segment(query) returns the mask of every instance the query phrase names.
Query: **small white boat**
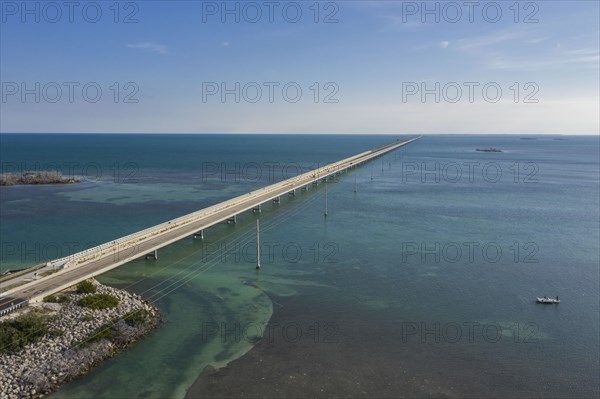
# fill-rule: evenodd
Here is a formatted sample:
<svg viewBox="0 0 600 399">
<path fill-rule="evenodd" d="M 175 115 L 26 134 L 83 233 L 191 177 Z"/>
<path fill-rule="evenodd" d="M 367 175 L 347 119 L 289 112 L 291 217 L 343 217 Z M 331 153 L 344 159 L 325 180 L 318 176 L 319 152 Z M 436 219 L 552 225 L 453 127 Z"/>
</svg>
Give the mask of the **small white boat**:
<svg viewBox="0 0 600 399">
<path fill-rule="evenodd" d="M 556 298 L 550 298 L 546 296 L 542 297 L 536 297 L 536 301 L 537 303 L 548 304 L 559 304 L 560 302 L 558 295 Z"/>
</svg>

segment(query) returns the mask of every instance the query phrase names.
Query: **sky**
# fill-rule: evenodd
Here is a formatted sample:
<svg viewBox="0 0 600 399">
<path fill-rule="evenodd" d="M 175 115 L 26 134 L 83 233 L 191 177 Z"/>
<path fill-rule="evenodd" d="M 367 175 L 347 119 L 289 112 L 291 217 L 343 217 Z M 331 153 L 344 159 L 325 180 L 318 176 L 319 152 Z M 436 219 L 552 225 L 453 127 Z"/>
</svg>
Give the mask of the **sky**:
<svg viewBox="0 0 600 399">
<path fill-rule="evenodd" d="M 1 1 L 0 6 L 0 132 L 215 133 L 490 134 L 600 134 L 600 6 L 598 1 L 321 1 L 280 2 L 276 1 Z"/>
</svg>

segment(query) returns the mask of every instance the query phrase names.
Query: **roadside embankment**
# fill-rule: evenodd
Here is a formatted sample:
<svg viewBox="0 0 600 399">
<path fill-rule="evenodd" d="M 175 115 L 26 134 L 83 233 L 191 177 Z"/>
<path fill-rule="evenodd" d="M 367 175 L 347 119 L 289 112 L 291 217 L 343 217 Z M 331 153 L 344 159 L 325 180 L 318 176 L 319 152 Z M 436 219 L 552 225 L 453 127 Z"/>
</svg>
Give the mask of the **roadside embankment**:
<svg viewBox="0 0 600 399">
<path fill-rule="evenodd" d="M 79 284 L 78 289 L 50 296 L 44 302 L 2 318 L 0 325 L 0 399 L 25 398 L 38 398 L 56 390 L 63 384 L 86 374 L 94 367 L 139 339 L 158 326 L 160 319 L 158 309 L 152 306 L 136 294 L 101 285 L 87 281 Z"/>
</svg>

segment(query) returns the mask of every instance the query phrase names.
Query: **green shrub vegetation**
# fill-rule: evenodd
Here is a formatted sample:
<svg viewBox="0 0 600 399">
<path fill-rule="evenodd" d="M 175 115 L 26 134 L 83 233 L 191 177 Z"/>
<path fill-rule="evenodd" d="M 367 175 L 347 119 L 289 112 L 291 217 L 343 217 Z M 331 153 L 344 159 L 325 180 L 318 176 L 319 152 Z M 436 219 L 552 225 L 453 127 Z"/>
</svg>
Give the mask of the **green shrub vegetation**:
<svg viewBox="0 0 600 399">
<path fill-rule="evenodd" d="M 95 330 L 89 338 L 88 337 L 87 343 L 91 343 L 103 340 L 103 339 L 112 340 L 116 337 L 117 333 L 110 323 L 102 326 Z"/>
<path fill-rule="evenodd" d="M 93 295 L 89 295 L 83 298 L 82 298 L 80 302 L 81 306 L 95 310 L 113 308 L 119 305 L 120 301 L 117 297 L 109 294 L 95 294 Z"/>
<path fill-rule="evenodd" d="M 77 286 L 76 292 L 79 294 L 92 294 L 96 292 L 96 287 L 91 281 L 87 280 L 80 282 Z"/>
<path fill-rule="evenodd" d="M 44 298 L 43 301 L 47 303 L 58 303 L 65 304 L 70 302 L 70 299 L 65 295 L 58 295 L 60 296 L 53 295 L 49 295 Z"/>
<path fill-rule="evenodd" d="M 54 295 L 49 295 L 45 297 L 44 297 L 43 301 L 47 303 L 56 303 L 58 302 L 58 298 Z"/>
<path fill-rule="evenodd" d="M 35 342 L 40 338 L 49 332 L 48 321 L 50 317 L 30 312 L 29 313 L 19 316 L 14 319 L 0 323 L 0 352 L 12 351 L 16 351 L 31 343 Z"/>
<path fill-rule="evenodd" d="M 148 311 L 144 309 L 140 309 L 130 313 L 124 317 L 125 322 L 130 326 L 134 326 L 143 323 L 148 319 L 149 313 Z"/>
</svg>

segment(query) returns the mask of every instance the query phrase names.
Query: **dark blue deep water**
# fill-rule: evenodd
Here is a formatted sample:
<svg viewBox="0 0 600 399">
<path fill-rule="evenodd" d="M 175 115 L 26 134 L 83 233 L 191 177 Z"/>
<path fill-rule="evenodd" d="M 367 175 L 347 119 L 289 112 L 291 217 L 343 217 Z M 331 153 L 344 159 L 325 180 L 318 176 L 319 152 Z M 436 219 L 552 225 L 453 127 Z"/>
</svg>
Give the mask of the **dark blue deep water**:
<svg viewBox="0 0 600 399">
<path fill-rule="evenodd" d="M 315 320 L 335 319 L 339 330 L 362 334 L 373 348 L 405 356 L 427 374 L 427 379 L 442 386 L 452 379 L 456 395 L 590 397 L 599 395 L 599 270 L 600 264 L 599 137 L 542 136 L 455 136 L 427 136 L 392 154 L 346 174 L 328 185 L 329 216 L 324 221 L 324 187 L 320 185 L 276 205 L 265 205 L 262 213 L 241 215 L 236 225 L 210 228 L 205 241 L 183 240 L 162 250 L 157 261 L 136 260 L 102 276 L 100 282 L 138 292 L 162 308 L 166 322 L 159 330 L 85 377 L 62 388 L 53 397 L 126 397 L 181 398 L 207 365 L 222 366 L 252 349 L 252 338 L 224 342 L 217 334 L 207 335 L 206 326 L 224 323 L 259 326 L 268 321 L 279 299 L 326 303 L 336 314 L 325 314 L 315 306 Z M 119 237 L 311 169 L 398 139 L 392 136 L 222 135 L 0 135 L 2 172 L 55 169 L 84 178 L 78 185 L 0 187 L 1 270 L 23 268 Z M 262 226 L 263 256 L 260 277 L 253 268 L 255 218 L 259 217 Z M 562 303 L 557 306 L 536 305 L 533 300 L 539 295 L 560 296 Z M 460 389 L 477 381 L 507 381 L 476 392 Z M 475 148 L 500 148 L 502 153 L 475 152 Z M 376 338 L 385 330 L 385 339 Z"/>
</svg>

